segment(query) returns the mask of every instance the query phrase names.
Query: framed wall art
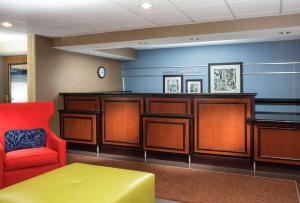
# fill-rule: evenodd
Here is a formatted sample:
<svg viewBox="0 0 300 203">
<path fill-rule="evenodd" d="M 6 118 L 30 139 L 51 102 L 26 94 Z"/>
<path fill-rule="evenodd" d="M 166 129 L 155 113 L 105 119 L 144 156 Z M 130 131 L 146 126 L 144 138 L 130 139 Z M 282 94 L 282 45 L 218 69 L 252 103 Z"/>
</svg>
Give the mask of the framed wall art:
<svg viewBox="0 0 300 203">
<path fill-rule="evenodd" d="M 183 91 L 183 75 L 164 75 L 163 78 L 163 92 L 166 93 L 182 93 Z"/>
<path fill-rule="evenodd" d="M 239 62 L 235 62 L 237 63 L 220 63 L 208 64 L 209 78 L 209 92 L 212 93 L 240 93 L 243 91 L 242 86 L 242 79 L 243 63 Z"/>
<path fill-rule="evenodd" d="M 203 91 L 203 85 L 202 85 L 203 83 L 201 79 L 188 79 L 190 80 L 186 80 L 186 93 L 202 93 Z"/>
</svg>

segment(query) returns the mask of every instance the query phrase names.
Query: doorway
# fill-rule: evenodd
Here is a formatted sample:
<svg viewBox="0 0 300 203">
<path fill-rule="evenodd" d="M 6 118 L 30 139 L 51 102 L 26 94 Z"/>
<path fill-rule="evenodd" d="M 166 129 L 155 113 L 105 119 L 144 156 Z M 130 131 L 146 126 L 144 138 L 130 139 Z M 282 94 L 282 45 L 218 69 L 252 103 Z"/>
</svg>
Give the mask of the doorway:
<svg viewBox="0 0 300 203">
<path fill-rule="evenodd" d="M 28 100 L 28 90 L 27 71 L 27 64 L 9 64 L 9 98 L 11 103 L 27 102 Z"/>
</svg>

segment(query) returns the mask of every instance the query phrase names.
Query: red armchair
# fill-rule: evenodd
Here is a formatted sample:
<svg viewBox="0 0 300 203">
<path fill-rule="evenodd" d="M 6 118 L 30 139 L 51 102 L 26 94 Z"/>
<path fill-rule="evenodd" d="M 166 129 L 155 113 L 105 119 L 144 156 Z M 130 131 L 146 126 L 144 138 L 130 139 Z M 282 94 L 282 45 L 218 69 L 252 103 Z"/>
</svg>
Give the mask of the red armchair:
<svg viewBox="0 0 300 203">
<path fill-rule="evenodd" d="M 0 189 L 16 183 L 30 178 L 54 169 L 66 165 L 66 143 L 55 135 L 51 130 L 49 126 L 49 121 L 55 111 L 54 104 L 53 102 L 34 102 L 30 103 L 0 104 Z M 34 128 L 44 128 L 46 131 L 46 147 L 40 148 L 22 149 L 5 153 L 5 145 L 4 136 L 6 131 L 14 129 L 32 129 Z"/>
</svg>

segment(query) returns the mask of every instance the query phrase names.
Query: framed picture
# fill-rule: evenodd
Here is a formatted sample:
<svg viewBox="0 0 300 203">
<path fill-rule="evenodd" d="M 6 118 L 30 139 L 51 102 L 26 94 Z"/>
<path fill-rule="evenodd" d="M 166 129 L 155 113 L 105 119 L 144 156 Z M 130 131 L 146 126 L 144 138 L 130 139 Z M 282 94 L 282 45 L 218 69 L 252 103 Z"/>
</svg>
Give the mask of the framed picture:
<svg viewBox="0 0 300 203">
<path fill-rule="evenodd" d="M 202 93 L 203 89 L 202 84 L 202 80 L 200 79 L 189 79 L 191 80 L 186 80 L 186 93 Z"/>
<path fill-rule="evenodd" d="M 183 91 L 183 75 L 164 75 L 163 78 L 163 92 L 166 93 L 182 93 Z"/>
<path fill-rule="evenodd" d="M 242 91 L 242 79 L 243 63 L 239 62 L 235 62 L 237 63 L 224 63 L 208 64 L 209 74 L 209 92 L 212 93 L 241 93 Z"/>
</svg>

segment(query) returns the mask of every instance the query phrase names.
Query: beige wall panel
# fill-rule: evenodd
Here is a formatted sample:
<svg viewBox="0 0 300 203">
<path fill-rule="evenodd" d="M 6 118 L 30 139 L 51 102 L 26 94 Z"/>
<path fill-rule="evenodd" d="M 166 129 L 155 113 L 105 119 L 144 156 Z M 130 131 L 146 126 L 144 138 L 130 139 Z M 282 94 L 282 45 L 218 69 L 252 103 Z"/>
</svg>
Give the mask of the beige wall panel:
<svg viewBox="0 0 300 203">
<path fill-rule="evenodd" d="M 36 54 L 36 97 L 37 101 L 44 101 L 55 100 L 57 108 L 61 108 L 62 102 L 57 95 L 61 92 L 84 92 L 107 91 L 118 91 L 122 90 L 121 67 L 121 62 L 119 61 L 97 57 L 63 51 L 51 48 L 51 39 L 39 36 L 36 36 L 35 42 Z M 103 79 L 99 79 L 97 75 L 97 70 L 100 65 L 106 67 L 107 73 L 106 77 Z M 59 118 L 57 112 L 51 124 L 54 131 L 58 134 L 59 132 Z"/>
<path fill-rule="evenodd" d="M 35 39 L 35 35 L 28 35 L 27 39 L 28 39 L 27 45 L 28 49 L 27 57 L 27 61 L 28 87 L 28 101 L 32 102 L 36 101 L 36 79 L 35 68 L 36 70 L 35 64 L 36 60 Z"/>
<path fill-rule="evenodd" d="M 4 102 L 4 58 L 2 57 L 0 57 L 0 103 Z"/>
</svg>

